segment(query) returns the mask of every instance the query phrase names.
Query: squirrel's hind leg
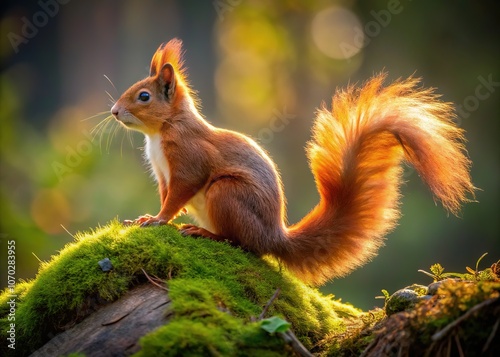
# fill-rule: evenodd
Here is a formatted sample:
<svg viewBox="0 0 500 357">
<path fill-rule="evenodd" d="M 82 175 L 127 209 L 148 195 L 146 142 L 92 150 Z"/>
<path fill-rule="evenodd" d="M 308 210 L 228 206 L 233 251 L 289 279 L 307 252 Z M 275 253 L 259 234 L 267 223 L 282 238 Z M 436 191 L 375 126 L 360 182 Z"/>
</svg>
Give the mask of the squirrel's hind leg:
<svg viewBox="0 0 500 357">
<path fill-rule="evenodd" d="M 254 185 L 243 175 L 225 175 L 224 177 L 214 182 L 210 185 L 205 194 L 208 217 L 214 232 L 227 240 L 233 245 L 238 246 L 245 250 L 251 251 L 259 255 L 272 252 L 275 247 L 280 246 L 285 237 L 283 230 L 276 222 L 281 221 L 278 187 L 266 189 L 266 184 Z"/>
</svg>

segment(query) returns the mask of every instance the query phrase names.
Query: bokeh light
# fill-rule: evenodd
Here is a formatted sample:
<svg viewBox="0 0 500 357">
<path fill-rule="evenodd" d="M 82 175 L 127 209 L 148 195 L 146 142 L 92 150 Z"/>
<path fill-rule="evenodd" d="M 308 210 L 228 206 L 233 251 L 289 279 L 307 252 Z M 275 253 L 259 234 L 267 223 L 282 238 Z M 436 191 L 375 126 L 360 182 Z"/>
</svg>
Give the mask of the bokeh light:
<svg viewBox="0 0 500 357">
<path fill-rule="evenodd" d="M 64 230 L 63 226 L 67 226 L 70 220 L 72 214 L 71 211 L 71 207 L 66 197 L 61 191 L 54 189 L 42 189 L 37 192 L 31 204 L 31 214 L 38 227 L 48 234 L 56 234 L 61 232 Z"/>
<path fill-rule="evenodd" d="M 336 59 L 348 59 L 356 55 L 361 51 L 364 40 L 364 35 L 361 23 L 359 19 L 351 10 L 336 6 L 331 6 L 317 13 L 312 21 L 311 30 L 312 37 L 314 42 L 321 52 L 330 57 Z"/>
<path fill-rule="evenodd" d="M 220 60 L 216 71 L 215 82 L 218 104 L 218 109 L 225 121 L 233 123 L 240 130 L 252 130 L 266 126 L 273 116 L 273 110 L 290 100 L 293 95 L 289 90 L 291 83 L 284 65 L 290 58 L 289 40 L 284 29 L 277 21 L 273 21 L 272 15 L 256 11 L 253 7 L 242 4 L 224 17 L 224 21 L 217 24 L 216 29 Z"/>
</svg>

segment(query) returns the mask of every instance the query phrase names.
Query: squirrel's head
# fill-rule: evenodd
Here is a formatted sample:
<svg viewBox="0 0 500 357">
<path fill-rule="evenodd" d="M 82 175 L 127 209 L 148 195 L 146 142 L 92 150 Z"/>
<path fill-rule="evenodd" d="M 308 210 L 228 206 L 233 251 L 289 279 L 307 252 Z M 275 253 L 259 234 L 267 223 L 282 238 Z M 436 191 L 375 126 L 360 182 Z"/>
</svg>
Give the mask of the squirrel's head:
<svg viewBox="0 0 500 357">
<path fill-rule="evenodd" d="M 177 39 L 172 39 L 167 43 L 163 43 L 154 54 L 151 63 L 149 77 L 137 82 L 124 92 L 112 107 L 111 112 L 117 121 L 129 129 L 140 131 L 146 134 L 151 134 L 159 132 L 163 124 L 180 112 L 192 107 L 193 102 L 183 66 L 182 53 L 182 42 Z"/>
</svg>

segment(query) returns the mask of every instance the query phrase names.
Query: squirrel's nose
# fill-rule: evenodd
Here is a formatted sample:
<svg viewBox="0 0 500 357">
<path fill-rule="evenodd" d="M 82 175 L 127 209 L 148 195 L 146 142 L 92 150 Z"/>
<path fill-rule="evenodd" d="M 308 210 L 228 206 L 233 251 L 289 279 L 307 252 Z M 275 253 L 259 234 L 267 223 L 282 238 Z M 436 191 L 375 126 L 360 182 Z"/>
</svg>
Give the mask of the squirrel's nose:
<svg viewBox="0 0 500 357">
<path fill-rule="evenodd" d="M 119 108 L 116 103 L 115 103 L 111 109 L 111 111 L 112 115 L 117 116 L 119 112 Z"/>
</svg>

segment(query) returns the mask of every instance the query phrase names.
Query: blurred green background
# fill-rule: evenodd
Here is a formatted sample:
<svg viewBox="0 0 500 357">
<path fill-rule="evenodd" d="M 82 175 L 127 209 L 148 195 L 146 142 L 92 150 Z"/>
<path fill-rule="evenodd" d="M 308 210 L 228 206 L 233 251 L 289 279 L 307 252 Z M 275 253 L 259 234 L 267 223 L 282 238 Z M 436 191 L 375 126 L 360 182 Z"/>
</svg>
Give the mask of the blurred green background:
<svg viewBox="0 0 500 357">
<path fill-rule="evenodd" d="M 494 1 L 302 1 L 226 0 L 204 1 L 119 1 L 45 0 L 28 2 L 2 1 L 1 36 L 1 165 L 0 283 L 6 287 L 6 241 L 16 240 L 16 278 L 33 279 L 40 264 L 73 239 L 71 234 L 105 224 L 114 218 L 134 218 L 147 212 L 155 215 L 160 207 L 155 185 L 142 159 L 143 137 L 138 133 L 127 133 L 112 121 L 103 121 L 112 103 L 128 86 L 147 75 L 151 57 L 160 43 L 179 36 L 184 42 L 189 77 L 202 102 L 202 112 L 214 125 L 243 132 L 258 139 L 278 164 L 284 181 L 290 222 L 296 222 L 317 203 L 318 198 L 304 153 L 316 107 L 329 102 L 336 88 L 363 81 L 381 70 L 388 71 L 390 80 L 415 74 L 428 86 L 437 87 L 444 100 L 456 103 L 459 114 L 457 123 L 467 131 L 469 154 L 473 162 L 472 174 L 479 200 L 464 207 L 461 218 L 446 215 L 411 168 L 406 169 L 401 221 L 375 259 L 346 278 L 335 280 L 320 289 L 366 309 L 383 303 L 373 298 L 383 289 L 392 291 L 415 282 L 430 283 L 429 279 L 416 271 L 439 261 L 449 271 L 464 271 L 466 265 L 473 266 L 481 253 L 490 252 L 481 264 L 484 268 L 500 258 L 499 229 L 499 170 L 500 58 L 498 8 Z"/>
</svg>

